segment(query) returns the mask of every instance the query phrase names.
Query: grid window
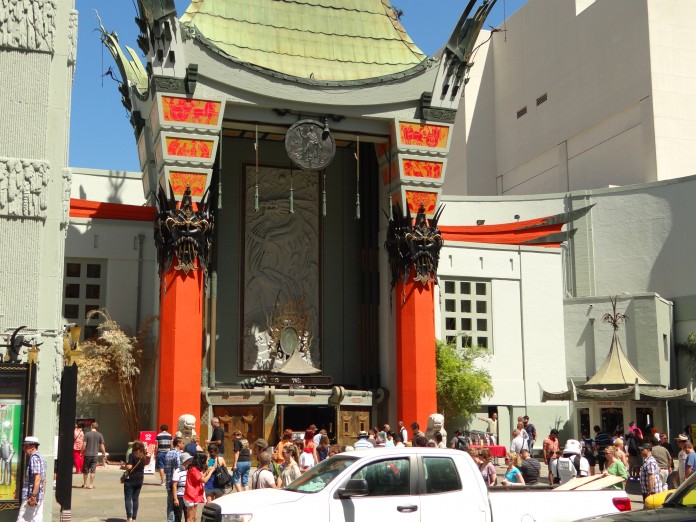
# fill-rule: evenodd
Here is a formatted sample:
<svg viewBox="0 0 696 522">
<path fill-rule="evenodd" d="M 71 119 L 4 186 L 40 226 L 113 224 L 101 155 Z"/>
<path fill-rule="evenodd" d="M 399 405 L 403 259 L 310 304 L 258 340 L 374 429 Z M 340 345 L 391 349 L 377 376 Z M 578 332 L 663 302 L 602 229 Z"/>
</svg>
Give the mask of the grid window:
<svg viewBox="0 0 696 522">
<path fill-rule="evenodd" d="M 106 271 L 106 262 L 95 260 L 69 259 L 65 262 L 63 312 L 65 320 L 81 327 L 81 336 L 82 340 L 93 338 L 98 334 L 97 327 L 100 322 L 100 317 L 87 319 L 87 315 L 90 311 L 97 310 L 105 307 Z"/>
<path fill-rule="evenodd" d="M 492 345 L 491 286 L 491 281 L 483 280 L 464 281 L 453 279 L 446 280 L 442 279 L 441 286 L 442 318 L 444 331 L 442 336 L 449 342 L 456 342 L 457 346 L 462 348 L 474 345 L 491 349 Z"/>
</svg>

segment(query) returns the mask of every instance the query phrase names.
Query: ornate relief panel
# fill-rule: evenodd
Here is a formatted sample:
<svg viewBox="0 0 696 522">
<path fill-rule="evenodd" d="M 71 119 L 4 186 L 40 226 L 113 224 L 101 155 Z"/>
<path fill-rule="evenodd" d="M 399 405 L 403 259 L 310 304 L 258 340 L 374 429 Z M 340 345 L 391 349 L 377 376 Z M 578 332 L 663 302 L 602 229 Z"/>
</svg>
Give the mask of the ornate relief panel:
<svg viewBox="0 0 696 522">
<path fill-rule="evenodd" d="M 0 47 L 12 48 L 33 51 L 54 52 L 54 42 L 56 10 L 56 0 L 2 0 L 0 4 Z"/>
<path fill-rule="evenodd" d="M 47 201 L 47 187 L 50 180 L 50 167 L 47 161 L 41 160 L 10 158 L 0 157 L 0 215 L 27 217 L 46 217 Z"/>
<path fill-rule="evenodd" d="M 247 166 L 245 172 L 244 291 L 243 298 L 243 340 L 242 369 L 246 371 L 268 371 L 280 369 L 290 357 L 300 358 L 310 367 L 320 369 L 319 310 L 319 182 L 317 173 L 279 168 L 260 168 L 258 175 L 259 210 L 255 212 L 256 183 L 255 167 Z M 297 334 L 292 342 L 284 343 L 283 339 L 290 331 L 283 332 L 284 327 L 291 327 Z M 292 186 L 292 207 L 290 200 Z"/>
</svg>

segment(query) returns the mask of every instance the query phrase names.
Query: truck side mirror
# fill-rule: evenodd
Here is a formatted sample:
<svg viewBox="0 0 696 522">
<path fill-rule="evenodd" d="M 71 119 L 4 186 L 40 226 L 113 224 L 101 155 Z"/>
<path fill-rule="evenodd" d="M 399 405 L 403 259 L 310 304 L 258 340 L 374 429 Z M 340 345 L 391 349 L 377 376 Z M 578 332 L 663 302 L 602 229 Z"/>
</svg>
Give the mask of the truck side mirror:
<svg viewBox="0 0 696 522">
<path fill-rule="evenodd" d="M 363 479 L 351 479 L 346 483 L 345 487 L 339 489 L 338 492 L 339 497 L 342 498 L 363 497 L 369 494 L 367 481 Z"/>
</svg>

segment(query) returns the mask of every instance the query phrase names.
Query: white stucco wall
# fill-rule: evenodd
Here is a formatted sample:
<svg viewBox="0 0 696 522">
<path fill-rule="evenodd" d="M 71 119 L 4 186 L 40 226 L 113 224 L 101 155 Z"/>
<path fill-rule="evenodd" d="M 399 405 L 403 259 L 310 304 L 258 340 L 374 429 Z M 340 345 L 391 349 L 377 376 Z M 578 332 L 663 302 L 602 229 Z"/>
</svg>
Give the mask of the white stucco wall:
<svg viewBox="0 0 696 522">
<path fill-rule="evenodd" d="M 563 302 L 563 273 L 560 248 L 503 246 L 446 241 L 441 253 L 438 274 L 441 280 L 451 278 L 491 280 L 492 348 L 489 359 L 485 364 L 493 377 L 494 393 L 482 406 L 495 406 L 499 409 L 501 442 L 507 444 L 512 426 L 518 415 L 529 414 L 540 431 L 537 446 L 541 445 L 544 431 L 568 421 L 568 406 L 564 403 L 540 403 L 539 384 L 546 389 L 566 389 L 565 366 Z M 476 201 L 472 198 L 446 198 L 447 208 L 440 222 L 442 226 L 468 224 L 484 217 L 488 223 L 510 222 L 514 212 L 533 212 L 532 202 L 525 202 L 520 205 Z M 558 213 L 563 201 L 537 200 L 536 204 L 548 215 Z M 442 338 L 442 296 L 436 306 L 436 335 Z M 483 429 L 474 422 L 473 428 Z"/>
<path fill-rule="evenodd" d="M 73 168 L 72 186 L 71 197 L 78 199 L 140 206 L 145 204 L 145 199 L 143 193 L 142 176 L 141 172 L 132 172 L 79 168 Z"/>
<path fill-rule="evenodd" d="M 466 187 L 469 194 L 528 194 L 599 188 L 687 176 L 696 173 L 696 75 L 691 64 L 696 44 L 691 36 L 696 28 L 696 5 L 689 0 L 677 0 L 667 3 L 656 0 L 613 0 L 609 2 L 584 2 L 580 9 L 574 0 L 530 0 L 505 22 L 506 32 L 494 33 L 491 42 L 478 51 L 484 58 L 477 61 L 460 110 L 467 114 L 458 116 L 450 164 L 465 165 Z M 537 99 L 546 94 L 547 100 L 537 105 Z M 527 113 L 518 118 L 517 112 L 526 107 Z"/>
</svg>

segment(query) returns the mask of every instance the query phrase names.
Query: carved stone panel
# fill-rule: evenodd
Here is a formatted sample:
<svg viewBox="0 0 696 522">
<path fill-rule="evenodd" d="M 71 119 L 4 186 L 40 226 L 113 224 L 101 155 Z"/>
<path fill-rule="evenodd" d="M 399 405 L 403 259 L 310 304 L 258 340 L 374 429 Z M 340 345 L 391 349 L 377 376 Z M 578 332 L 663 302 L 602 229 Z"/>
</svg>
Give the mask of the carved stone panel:
<svg viewBox="0 0 696 522">
<path fill-rule="evenodd" d="M 54 49 L 54 41 L 56 17 L 56 0 L 0 0 L 0 47 L 53 53 Z"/>
<path fill-rule="evenodd" d="M 48 184 L 50 180 L 50 167 L 48 161 L 0 157 L 0 215 L 4 215 L 24 217 L 46 217 Z"/>
<path fill-rule="evenodd" d="M 280 369 L 293 354 L 312 368 L 320 369 L 319 310 L 319 202 L 318 177 L 316 173 L 279 168 L 260 168 L 258 175 L 258 211 L 254 211 L 257 180 L 254 167 L 248 166 L 245 173 L 245 200 L 243 326 L 243 346 L 242 367 L 243 371 L 268 371 Z M 299 337 L 298 343 L 292 343 L 292 353 L 287 353 L 291 346 L 281 340 L 285 328 L 293 328 Z M 292 186 L 292 206 L 290 199 Z"/>
</svg>

